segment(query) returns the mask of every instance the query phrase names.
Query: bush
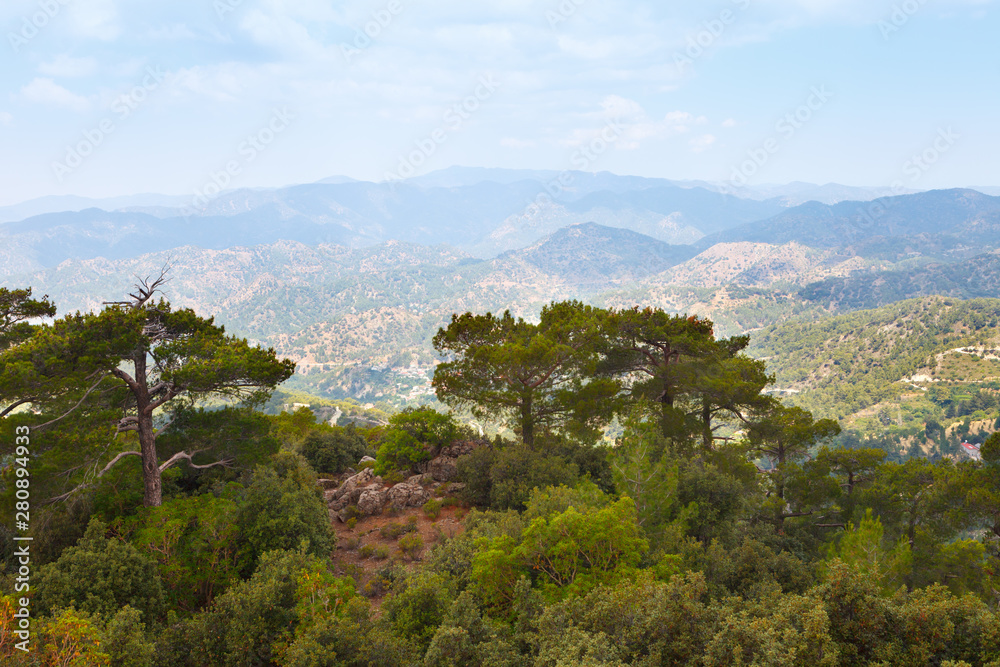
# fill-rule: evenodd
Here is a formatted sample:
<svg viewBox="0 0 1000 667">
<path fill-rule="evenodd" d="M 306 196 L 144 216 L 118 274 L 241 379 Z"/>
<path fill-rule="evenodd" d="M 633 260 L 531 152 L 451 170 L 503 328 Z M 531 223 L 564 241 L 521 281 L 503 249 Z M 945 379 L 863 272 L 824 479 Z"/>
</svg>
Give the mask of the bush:
<svg viewBox="0 0 1000 667">
<path fill-rule="evenodd" d="M 422 649 L 426 649 L 437 628 L 443 621 L 451 602 L 452 593 L 445 579 L 437 575 L 428 575 L 420 578 L 407 580 L 404 588 L 384 602 L 383 609 L 392 631 L 396 636 L 416 642 Z"/>
<path fill-rule="evenodd" d="M 532 490 L 539 487 L 554 486 L 574 486 L 579 477 L 577 465 L 568 462 L 559 456 L 542 453 L 522 444 L 516 444 L 499 451 L 490 472 L 490 507 L 497 510 L 510 509 L 523 510 Z"/>
<path fill-rule="evenodd" d="M 424 514 L 433 521 L 436 521 L 440 515 L 442 508 L 444 505 L 444 501 L 440 499 L 432 499 L 424 504 L 422 508 Z"/>
<path fill-rule="evenodd" d="M 416 559 L 422 551 L 424 546 L 422 537 L 417 533 L 410 533 L 399 539 L 398 545 L 400 550 L 403 554 L 411 559 Z"/>
<path fill-rule="evenodd" d="M 403 534 L 415 531 L 417 528 L 415 521 L 412 522 L 408 520 L 406 524 L 401 524 L 397 522 L 392 522 L 380 528 L 380 535 L 385 539 L 397 539 Z M 410 517 L 411 519 L 415 519 L 415 517 Z"/>
<path fill-rule="evenodd" d="M 258 467 L 240 505 L 236 520 L 242 543 L 240 562 L 244 572 L 252 571 L 261 555 L 268 551 L 297 549 L 304 541 L 307 545 L 307 553 L 327 557 L 336 544 L 329 520 L 328 511 L 312 473 L 301 456 L 288 453 L 279 453 L 271 467 Z"/>
<path fill-rule="evenodd" d="M 115 667 L 152 667 L 155 648 L 153 642 L 147 640 L 145 634 L 145 624 L 141 622 L 141 612 L 129 606 L 125 606 L 108 622 L 105 634 L 107 639 L 104 647 Z"/>
<path fill-rule="evenodd" d="M 459 426 L 450 415 L 441 414 L 430 408 L 406 409 L 392 418 L 382 438 L 382 443 L 378 450 L 375 472 L 381 476 L 393 471 L 412 472 L 416 464 L 430 459 L 440 448 L 453 442 L 460 434 Z"/>
<path fill-rule="evenodd" d="M 357 466 L 362 458 L 373 453 L 365 439 L 357 432 L 352 424 L 344 428 L 334 428 L 330 430 L 316 430 L 306 436 L 301 447 L 301 453 L 316 472 L 338 474 Z"/>
<path fill-rule="evenodd" d="M 105 538 L 106 526 L 95 518 L 90 523 L 85 534 L 74 547 L 67 548 L 56 562 L 44 566 L 38 571 L 38 609 L 42 612 L 71 607 L 85 613 L 109 618 L 128 604 L 142 613 L 144 618 L 151 620 L 160 618 L 165 610 L 163 589 L 154 563 L 131 545 L 118 539 Z"/>
<path fill-rule="evenodd" d="M 314 557 L 300 551 L 273 551 L 262 555 L 257 569 L 248 581 L 240 582 L 216 600 L 209 610 L 195 617 L 188 623 L 186 654 L 190 663 L 198 665 L 217 665 L 221 667 L 251 667 L 274 664 L 274 644 L 287 639 L 299 620 L 296 608 L 298 603 L 297 593 L 302 573 L 313 571 L 322 563 Z"/>
</svg>

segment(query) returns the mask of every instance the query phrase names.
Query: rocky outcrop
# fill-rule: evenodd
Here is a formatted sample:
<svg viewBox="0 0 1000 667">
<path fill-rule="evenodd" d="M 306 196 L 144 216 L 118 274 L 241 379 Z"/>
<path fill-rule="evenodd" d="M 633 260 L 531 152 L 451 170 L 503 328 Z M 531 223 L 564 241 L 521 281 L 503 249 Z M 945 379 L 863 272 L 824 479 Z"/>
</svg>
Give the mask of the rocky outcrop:
<svg viewBox="0 0 1000 667">
<path fill-rule="evenodd" d="M 424 488 L 418 484 L 400 483 L 388 490 L 387 495 L 388 504 L 392 507 L 398 509 L 403 509 L 413 507 L 419 507 L 431 499 L 430 493 Z"/>
<path fill-rule="evenodd" d="M 357 506 L 359 513 L 363 516 L 372 516 L 380 513 L 385 506 L 386 502 L 391 490 L 387 491 L 380 485 L 372 485 L 363 490 L 357 502 Z"/>
<path fill-rule="evenodd" d="M 456 462 L 459 457 L 471 452 L 486 443 L 470 440 L 468 441 L 457 441 L 446 447 L 441 448 L 437 456 L 424 464 L 424 472 L 431 475 L 436 482 L 449 482 L 457 478 L 457 469 Z"/>
<path fill-rule="evenodd" d="M 366 463 L 375 463 L 376 459 L 370 456 L 365 456 L 359 461 L 359 466 Z"/>
<path fill-rule="evenodd" d="M 379 488 L 383 486 L 382 478 L 375 475 L 371 469 L 366 469 L 344 481 L 337 489 L 326 493 L 325 498 L 329 508 L 334 511 L 339 511 L 347 506 L 358 502 L 364 490 L 372 486 Z"/>
</svg>

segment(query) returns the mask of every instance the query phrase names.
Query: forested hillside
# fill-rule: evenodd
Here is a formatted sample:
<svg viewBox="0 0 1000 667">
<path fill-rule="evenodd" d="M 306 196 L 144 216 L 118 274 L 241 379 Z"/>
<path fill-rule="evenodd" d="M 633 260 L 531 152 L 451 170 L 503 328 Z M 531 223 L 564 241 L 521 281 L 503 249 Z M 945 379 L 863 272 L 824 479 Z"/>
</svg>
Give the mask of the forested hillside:
<svg viewBox="0 0 1000 667">
<path fill-rule="evenodd" d="M 186 667 L 666 665 L 1000 665 L 1000 433 L 985 440 L 975 458 L 895 457 L 882 446 L 832 447 L 842 427 L 772 396 L 768 364 L 748 355 L 749 336 L 719 337 L 711 320 L 646 307 L 602 309 L 574 301 L 550 302 L 529 320 L 505 313 L 459 312 L 440 324 L 431 344 L 445 360 L 433 373 L 433 391 L 455 414 L 424 407 L 384 416 L 351 402 L 308 409 L 295 394 L 274 392 L 292 373 L 294 364 L 229 333 L 209 318 L 155 298 L 166 277 L 138 285 L 129 299 L 37 326 L 31 319 L 54 314 L 55 304 L 28 291 L 0 289 L 0 436 L 5 443 L 0 488 L 7 508 L 23 502 L 21 523 L 0 535 L 0 659 L 14 667 L 44 665 Z M 789 358 L 830 358 L 850 382 L 866 364 L 908 373 L 922 345 L 942 350 L 932 374 L 945 369 L 948 346 L 988 342 L 998 303 L 927 299 L 801 328 Z M 466 412 L 508 434 L 488 439 L 455 418 Z M 825 378 L 806 372 L 800 383 L 823 393 Z M 776 351 L 781 341 L 769 330 L 756 349 Z M 622 428 L 610 447 L 601 436 L 615 422 Z M 26 613 L 31 633 L 10 632 Z M 972 402 L 995 417 L 1000 405 Z"/>
</svg>

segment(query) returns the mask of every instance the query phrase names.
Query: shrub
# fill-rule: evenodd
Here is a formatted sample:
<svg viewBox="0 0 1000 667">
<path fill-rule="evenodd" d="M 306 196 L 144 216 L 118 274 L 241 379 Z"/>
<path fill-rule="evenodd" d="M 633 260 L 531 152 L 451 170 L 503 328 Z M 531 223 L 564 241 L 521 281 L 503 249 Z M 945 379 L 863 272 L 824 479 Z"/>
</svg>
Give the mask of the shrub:
<svg viewBox="0 0 1000 667">
<path fill-rule="evenodd" d="M 286 640 L 298 621 L 298 593 L 303 573 L 314 571 L 324 563 L 301 551 L 273 551 L 262 555 L 258 567 L 249 580 L 238 583 L 217 599 L 207 611 L 193 618 L 188 624 L 188 636 L 185 651 L 190 664 L 208 664 L 229 667 L 245 667 L 274 664 L 274 646 L 280 641 Z"/>
<path fill-rule="evenodd" d="M 276 455 L 273 467 L 259 467 L 255 469 L 252 481 L 246 490 L 245 499 L 240 505 L 236 520 L 242 542 L 241 562 L 244 572 L 252 570 L 262 553 L 279 549 L 296 549 L 305 541 L 308 553 L 323 556 L 328 555 L 335 545 L 327 510 L 312 473 L 301 456 L 288 453 Z"/>
<path fill-rule="evenodd" d="M 358 520 L 357 516 L 353 516 L 347 520 L 346 524 L 348 528 L 352 530 L 356 527 Z"/>
<path fill-rule="evenodd" d="M 385 539 L 397 539 L 405 533 L 410 532 L 416 529 L 415 524 L 407 523 L 406 525 L 395 522 L 391 522 L 380 529 L 381 536 Z"/>
<path fill-rule="evenodd" d="M 108 623 L 106 630 L 106 643 L 103 645 L 115 667 L 152 667 L 155 649 L 153 642 L 147 640 L 145 634 L 145 624 L 141 622 L 141 612 L 127 605 L 119 611 Z"/>
<path fill-rule="evenodd" d="M 330 430 L 316 430 L 306 436 L 301 447 L 301 453 L 316 472 L 339 474 L 357 465 L 364 456 L 369 456 L 373 452 L 364 438 L 355 429 L 352 424 L 344 428 L 336 427 Z"/>
<path fill-rule="evenodd" d="M 433 499 L 428 501 L 423 505 L 422 509 L 425 515 L 433 521 L 435 521 L 439 518 L 444 502 L 440 499 Z"/>
<path fill-rule="evenodd" d="M 141 612 L 149 620 L 160 618 L 164 611 L 164 594 L 160 579 L 153 562 L 131 545 L 118 539 L 105 537 L 106 526 L 97 519 L 92 519 L 85 534 L 74 547 L 67 548 L 56 562 L 43 566 L 38 573 L 39 611 L 51 611 L 72 606 L 84 613 L 110 617 L 128 604 Z"/>
<path fill-rule="evenodd" d="M 489 493 L 490 505 L 493 509 L 512 509 L 523 510 L 533 488 L 548 486 L 574 486 L 578 478 L 578 469 L 576 465 L 568 462 L 559 456 L 542 453 L 522 444 L 515 444 L 497 452 L 495 461 L 490 470 L 490 489 Z"/>
<path fill-rule="evenodd" d="M 377 545 L 374 551 L 373 558 L 376 560 L 385 560 L 389 558 L 390 554 L 389 548 L 383 545 Z"/>
<path fill-rule="evenodd" d="M 400 591 L 384 602 L 383 610 L 394 635 L 417 642 L 425 650 L 437 628 L 441 624 L 450 605 L 452 593 L 445 579 L 438 575 L 429 575 L 416 579 L 409 579 Z"/>
<path fill-rule="evenodd" d="M 367 559 L 372 557 L 375 551 L 375 546 L 371 544 L 366 544 L 361 546 L 359 550 L 359 556 L 364 559 Z"/>
<path fill-rule="evenodd" d="M 420 554 L 424 546 L 422 537 L 417 533 L 410 533 L 399 539 L 398 545 L 400 550 L 403 554 L 411 559 L 416 559 Z"/>
<path fill-rule="evenodd" d="M 449 444 L 457 438 L 460 432 L 458 425 L 450 415 L 441 414 L 430 408 L 406 409 L 392 418 L 382 438 L 382 443 L 378 450 L 375 472 L 380 475 L 384 475 L 394 470 L 401 471 L 412 471 L 416 464 L 430 459 L 439 448 Z"/>
</svg>

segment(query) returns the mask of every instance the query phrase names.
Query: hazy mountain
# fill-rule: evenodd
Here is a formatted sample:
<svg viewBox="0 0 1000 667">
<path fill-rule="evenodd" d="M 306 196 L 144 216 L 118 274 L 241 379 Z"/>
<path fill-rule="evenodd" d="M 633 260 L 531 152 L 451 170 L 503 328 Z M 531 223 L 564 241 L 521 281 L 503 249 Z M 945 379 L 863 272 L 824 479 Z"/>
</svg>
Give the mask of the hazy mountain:
<svg viewBox="0 0 1000 667">
<path fill-rule="evenodd" d="M 925 262 L 907 268 L 885 271 L 864 271 L 849 276 L 831 277 L 808 285 L 799 293 L 803 299 L 842 310 L 876 308 L 907 299 L 932 295 L 941 295 L 966 299 L 985 297 L 1000 298 L 1000 250 L 978 255 L 964 261 L 951 263 Z"/>
<path fill-rule="evenodd" d="M 140 194 L 136 195 L 101 199 L 72 196 L 50 196 L 38 198 L 14 205 L 0 207 L 0 223 L 18 221 L 48 213 L 67 212 L 76 212 L 92 208 L 98 208 L 109 211 L 141 207 L 173 209 L 182 205 L 188 197 L 154 194 Z"/>
<path fill-rule="evenodd" d="M 1000 197 L 993 197 L 971 190 L 955 189 L 934 191 L 880 199 L 869 202 L 843 202 L 832 206 L 813 202 L 796 207 L 765 221 L 747 224 L 706 237 L 698 242 L 698 246 L 705 248 L 720 242 L 748 241 L 775 244 L 785 244 L 793 241 L 815 248 L 831 248 L 860 245 L 859 254 L 894 253 L 898 255 L 945 252 L 966 247 L 1000 247 Z M 912 247 L 895 240 L 901 237 L 909 239 Z"/>
<path fill-rule="evenodd" d="M 645 235 L 628 230 L 607 227 L 593 223 L 584 223 L 562 229 L 538 243 L 523 250 L 505 253 L 498 260 L 518 259 L 537 268 L 548 275 L 558 277 L 569 283 L 582 286 L 629 282 L 662 272 L 690 258 L 695 251 L 689 246 L 669 245 Z"/>
</svg>

